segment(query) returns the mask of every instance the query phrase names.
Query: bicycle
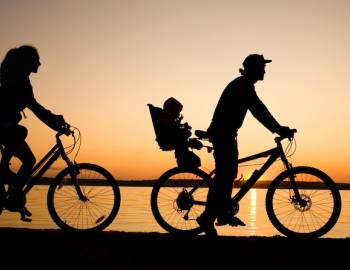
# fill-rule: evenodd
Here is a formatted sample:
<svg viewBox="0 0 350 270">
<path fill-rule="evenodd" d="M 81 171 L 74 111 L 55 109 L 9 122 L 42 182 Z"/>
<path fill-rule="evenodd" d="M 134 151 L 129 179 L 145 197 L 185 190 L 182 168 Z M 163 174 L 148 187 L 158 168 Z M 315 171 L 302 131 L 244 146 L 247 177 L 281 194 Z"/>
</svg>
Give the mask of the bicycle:
<svg viewBox="0 0 350 270">
<path fill-rule="evenodd" d="M 21 196 L 24 200 L 20 206 L 13 206 L 8 202 L 14 189 L 15 179 L 2 179 L 3 184 L 1 185 L 5 196 L 4 209 L 13 212 L 19 212 L 21 216 L 21 220 L 30 222 L 31 213 L 25 208 L 25 201 L 25 197 L 35 185 L 39 183 L 44 174 L 60 156 L 67 166 L 62 170 L 50 181 L 47 196 L 47 205 L 49 213 L 52 219 L 61 229 L 71 231 L 101 231 L 111 224 L 117 215 L 120 207 L 120 190 L 116 180 L 106 169 L 98 165 L 90 163 L 76 163 L 75 159 L 79 151 L 81 142 L 81 135 L 79 130 L 66 123 L 62 130 L 56 133 L 56 143 L 48 152 L 34 167 L 32 171 L 31 176 L 22 190 Z M 65 148 L 60 138 L 63 135 L 72 136 L 73 140 L 73 144 L 69 147 Z M 74 149 L 79 141 L 80 145 L 73 161 L 68 156 Z M 74 132 L 78 132 L 78 137 L 77 139 Z M 1 145 L 2 153 L 5 146 Z"/>
<path fill-rule="evenodd" d="M 327 233 L 336 223 L 339 217 L 341 209 L 341 199 L 339 190 L 337 185 L 327 174 L 316 168 L 304 166 L 292 167 L 284 150 L 282 144 L 283 137 L 275 137 L 276 147 L 269 150 L 239 159 L 239 164 L 261 158 L 267 158 L 260 168 L 254 171 L 250 178 L 244 182 L 231 201 L 233 210 L 236 215 L 239 210 L 239 202 L 270 167 L 280 158 L 285 168 L 268 186 L 265 201 L 265 206 L 269 220 L 278 231 L 288 237 L 319 237 Z M 163 173 L 153 186 L 151 196 L 151 207 L 153 215 L 160 226 L 170 233 L 190 235 L 199 234 L 203 231 L 195 219 L 204 211 L 208 190 L 216 170 L 208 173 L 199 168 L 183 167 L 175 167 Z M 198 130 L 194 133 L 199 140 L 208 140 L 207 132 Z M 293 135 L 287 148 L 291 150 L 291 145 L 295 140 Z"/>
</svg>

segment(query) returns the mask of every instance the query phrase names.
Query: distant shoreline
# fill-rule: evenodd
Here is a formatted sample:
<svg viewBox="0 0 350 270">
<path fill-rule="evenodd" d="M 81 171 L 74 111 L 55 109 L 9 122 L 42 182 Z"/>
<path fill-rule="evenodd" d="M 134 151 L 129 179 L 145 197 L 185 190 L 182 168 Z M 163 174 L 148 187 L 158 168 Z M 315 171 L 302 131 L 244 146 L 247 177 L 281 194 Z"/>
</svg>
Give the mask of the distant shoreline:
<svg viewBox="0 0 350 270">
<path fill-rule="evenodd" d="M 118 181 L 117 181 L 120 186 L 126 186 L 145 187 L 150 187 L 154 185 L 154 183 L 158 180 L 120 180 Z M 271 181 L 258 181 L 253 187 L 253 188 L 260 189 L 266 189 L 270 185 Z M 337 183 L 338 186 L 340 190 L 350 190 L 350 183 Z M 236 184 L 233 186 L 237 188 L 241 187 L 242 183 L 243 182 L 240 182 Z"/>
<path fill-rule="evenodd" d="M 152 187 L 158 179 L 144 180 L 118 180 L 117 178 L 117 182 L 119 186 L 124 187 Z M 263 181 L 258 181 L 253 187 L 253 188 L 258 189 L 265 189 L 270 185 L 271 181 L 265 180 Z M 49 185 L 53 179 L 48 177 L 44 177 L 40 179 L 40 181 L 36 184 L 41 185 Z M 340 183 L 336 182 L 340 190 L 350 190 L 350 183 Z M 194 181 L 188 180 L 184 180 L 182 181 L 178 180 L 180 184 L 184 183 L 184 186 L 193 186 Z M 235 183 L 234 187 L 238 188 L 242 185 L 243 181 L 239 181 Z"/>
</svg>

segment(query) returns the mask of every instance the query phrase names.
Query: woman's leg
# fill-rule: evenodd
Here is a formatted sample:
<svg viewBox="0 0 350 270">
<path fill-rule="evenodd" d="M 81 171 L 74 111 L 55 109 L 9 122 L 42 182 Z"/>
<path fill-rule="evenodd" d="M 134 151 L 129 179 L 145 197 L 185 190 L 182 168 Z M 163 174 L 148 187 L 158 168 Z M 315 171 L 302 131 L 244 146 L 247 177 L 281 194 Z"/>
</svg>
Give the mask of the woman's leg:
<svg viewBox="0 0 350 270">
<path fill-rule="evenodd" d="M 4 153 L 1 162 L 1 166 L 9 171 L 9 163 L 12 157 L 15 156 L 19 158 L 22 164 L 17 173 L 16 181 L 15 185 L 17 190 L 21 190 L 25 182 L 29 176 L 31 172 L 31 170 L 35 163 L 35 158 L 27 143 L 25 141 L 28 133 L 26 127 L 19 125 L 15 125 L 8 129 L 3 139 L 3 143 L 5 147 Z"/>
<path fill-rule="evenodd" d="M 19 187 L 21 191 L 30 176 L 33 168 L 36 162 L 36 161 L 35 157 L 28 144 L 24 141 L 23 141 L 17 148 L 14 153 L 14 157 L 15 156 L 20 160 L 22 164 L 17 173 L 17 177 L 19 182 L 17 187 Z"/>
</svg>

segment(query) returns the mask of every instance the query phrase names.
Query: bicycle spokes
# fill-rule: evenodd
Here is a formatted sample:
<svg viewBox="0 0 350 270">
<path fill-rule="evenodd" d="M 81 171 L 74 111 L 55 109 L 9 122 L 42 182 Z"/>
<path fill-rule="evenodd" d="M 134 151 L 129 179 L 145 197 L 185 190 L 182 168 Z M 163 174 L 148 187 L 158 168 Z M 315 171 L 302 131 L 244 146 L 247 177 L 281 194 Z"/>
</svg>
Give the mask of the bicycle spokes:
<svg viewBox="0 0 350 270">
<path fill-rule="evenodd" d="M 331 178 L 321 171 L 315 168 L 307 167 L 293 167 L 293 179 L 290 178 L 290 173 L 283 173 L 275 179 L 269 187 L 266 199 L 266 206 L 269 217 L 272 223 L 279 231 L 287 236 L 295 237 L 296 236 L 318 237 L 328 232 L 334 225 L 339 218 L 341 207 L 341 200 L 339 191 L 337 186 Z"/>
<path fill-rule="evenodd" d="M 118 186 L 112 175 L 103 168 L 93 164 L 75 164 L 76 168 L 69 168 L 62 172 L 57 178 L 54 184 L 50 186 L 48 197 L 49 212 L 56 223 L 63 229 L 96 231 L 106 228 L 113 220 L 119 210 L 120 202 L 120 194 Z"/>
<path fill-rule="evenodd" d="M 195 219 L 204 211 L 208 190 L 208 183 L 209 177 L 203 172 L 197 169 L 187 169 L 175 168 L 170 170 L 157 181 L 152 190 L 151 199 L 151 206 L 154 216 L 160 225 L 167 231 L 178 233 L 178 232 L 191 234 L 200 232 L 199 226 Z"/>
</svg>

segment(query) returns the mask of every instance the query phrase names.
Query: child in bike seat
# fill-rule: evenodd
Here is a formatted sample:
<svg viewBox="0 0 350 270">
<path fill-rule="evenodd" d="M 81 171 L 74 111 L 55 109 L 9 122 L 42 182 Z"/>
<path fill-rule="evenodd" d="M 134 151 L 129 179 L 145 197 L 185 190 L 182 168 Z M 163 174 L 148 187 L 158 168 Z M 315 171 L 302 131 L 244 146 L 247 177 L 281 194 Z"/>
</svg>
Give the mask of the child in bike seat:
<svg viewBox="0 0 350 270">
<path fill-rule="evenodd" d="M 175 151 L 175 155 L 177 163 L 179 167 L 198 167 L 201 165 L 200 158 L 195 154 L 188 148 L 194 148 L 199 149 L 203 146 L 198 140 L 191 138 L 191 126 L 187 122 L 181 123 L 183 116 L 180 114 L 183 108 L 183 106 L 179 101 L 172 97 L 170 97 L 165 101 L 163 105 L 163 109 L 164 115 L 162 123 L 161 123 L 166 131 L 165 135 Z"/>
</svg>

